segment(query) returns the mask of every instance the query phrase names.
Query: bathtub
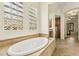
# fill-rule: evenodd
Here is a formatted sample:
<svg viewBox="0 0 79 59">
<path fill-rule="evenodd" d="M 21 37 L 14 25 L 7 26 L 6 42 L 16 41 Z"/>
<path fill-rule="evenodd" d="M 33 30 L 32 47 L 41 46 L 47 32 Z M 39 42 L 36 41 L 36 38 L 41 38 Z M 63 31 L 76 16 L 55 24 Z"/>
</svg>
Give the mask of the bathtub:
<svg viewBox="0 0 79 59">
<path fill-rule="evenodd" d="M 13 56 L 22 56 L 29 55 L 33 53 L 38 51 L 46 46 L 48 42 L 48 39 L 43 37 L 38 37 L 40 38 L 34 38 L 22 41 L 15 44 L 10 47 L 9 48 L 7 52 L 8 55 Z"/>
</svg>

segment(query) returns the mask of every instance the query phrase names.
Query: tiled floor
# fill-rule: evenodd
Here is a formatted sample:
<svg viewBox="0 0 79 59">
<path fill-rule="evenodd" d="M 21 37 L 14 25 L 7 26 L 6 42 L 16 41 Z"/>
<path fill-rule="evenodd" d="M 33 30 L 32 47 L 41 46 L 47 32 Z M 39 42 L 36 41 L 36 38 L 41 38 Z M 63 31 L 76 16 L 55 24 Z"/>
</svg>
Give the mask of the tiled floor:
<svg viewBox="0 0 79 59">
<path fill-rule="evenodd" d="M 79 44 L 78 40 L 72 37 L 66 39 L 64 40 L 57 40 L 56 43 L 56 50 L 54 52 L 53 56 L 79 56 Z"/>
</svg>

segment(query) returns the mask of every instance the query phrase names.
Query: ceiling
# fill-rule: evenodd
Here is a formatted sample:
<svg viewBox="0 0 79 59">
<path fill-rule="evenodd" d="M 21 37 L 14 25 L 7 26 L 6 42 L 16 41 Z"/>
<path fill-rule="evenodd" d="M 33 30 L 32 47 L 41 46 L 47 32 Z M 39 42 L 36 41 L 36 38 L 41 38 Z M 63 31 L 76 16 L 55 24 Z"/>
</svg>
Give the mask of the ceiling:
<svg viewBox="0 0 79 59">
<path fill-rule="evenodd" d="M 77 14 L 79 11 L 79 9 L 74 9 L 72 10 L 71 10 L 67 12 L 66 13 L 66 18 L 67 20 L 71 20 L 77 18 Z"/>
</svg>

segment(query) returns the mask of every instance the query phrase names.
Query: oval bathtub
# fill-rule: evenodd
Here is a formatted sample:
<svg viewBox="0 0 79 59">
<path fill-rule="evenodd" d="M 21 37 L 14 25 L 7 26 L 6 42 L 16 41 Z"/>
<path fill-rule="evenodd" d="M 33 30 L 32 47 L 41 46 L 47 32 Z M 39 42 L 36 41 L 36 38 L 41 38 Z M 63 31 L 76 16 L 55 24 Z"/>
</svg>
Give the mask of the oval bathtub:
<svg viewBox="0 0 79 59">
<path fill-rule="evenodd" d="M 17 56 L 22 56 L 31 54 L 41 49 L 48 43 L 48 39 L 46 38 L 38 37 L 40 38 L 34 38 L 22 41 L 15 44 L 10 47 L 7 52 L 9 56 L 10 55 Z"/>
</svg>

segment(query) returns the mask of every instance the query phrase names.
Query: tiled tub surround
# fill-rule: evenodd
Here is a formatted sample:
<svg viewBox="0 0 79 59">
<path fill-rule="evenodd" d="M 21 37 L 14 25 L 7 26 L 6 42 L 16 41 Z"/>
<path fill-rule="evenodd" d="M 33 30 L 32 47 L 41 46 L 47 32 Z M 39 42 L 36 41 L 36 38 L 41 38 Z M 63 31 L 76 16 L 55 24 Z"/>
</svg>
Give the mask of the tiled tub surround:
<svg viewBox="0 0 79 59">
<path fill-rule="evenodd" d="M 55 39 L 53 38 L 49 38 L 49 42 L 48 42 L 47 46 L 44 47 L 44 48 L 37 52 L 30 55 L 28 56 L 51 56 L 53 53 L 55 49 L 56 45 L 55 43 Z"/>
<path fill-rule="evenodd" d="M 36 34 L 34 35 L 25 36 L 14 38 L 12 38 L 12 40 L 7 39 L 9 40 L 0 41 L 0 56 L 6 56 L 7 54 L 7 50 L 12 44 L 16 44 L 15 43 L 26 39 L 38 37 L 48 37 L 48 35 L 46 34 Z M 46 55 L 52 55 L 55 48 L 55 41 L 52 37 L 52 39 L 49 38 L 49 42 L 46 47 L 45 47 L 39 51 L 30 55 L 31 56 L 38 56 L 41 55 L 39 56 Z"/>
<path fill-rule="evenodd" d="M 56 46 L 55 41 L 55 39 L 53 38 L 49 38 L 49 42 L 47 46 L 43 49 L 43 52 L 39 55 L 42 56 L 51 56 L 54 52 Z"/>
<path fill-rule="evenodd" d="M 13 38 L 1 39 L 0 42 L 0 46 L 2 46 L 11 45 L 20 41 L 24 41 L 23 40 L 32 38 L 39 37 L 39 34 L 35 34 L 33 35 L 29 35 L 25 36 L 13 37 L 15 38 L 11 37 Z"/>
</svg>

